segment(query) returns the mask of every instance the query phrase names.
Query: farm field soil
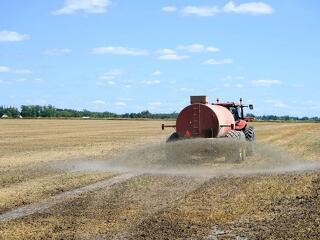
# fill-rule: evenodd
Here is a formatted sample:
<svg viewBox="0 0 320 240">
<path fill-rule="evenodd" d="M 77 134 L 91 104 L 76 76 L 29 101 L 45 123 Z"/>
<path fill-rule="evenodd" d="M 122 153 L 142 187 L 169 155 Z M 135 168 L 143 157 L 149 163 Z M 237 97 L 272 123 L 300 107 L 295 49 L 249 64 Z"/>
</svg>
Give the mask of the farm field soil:
<svg viewBox="0 0 320 240">
<path fill-rule="evenodd" d="M 92 160 L 103 159 L 109 159 L 122 152 L 146 142 L 153 142 L 165 137 L 167 133 L 160 131 L 161 121 L 135 121 L 73 120 L 0 120 L 0 127 L 2 131 L 0 138 L 0 169 L 1 173 L 0 178 L 0 213 L 11 208 L 25 204 L 29 204 L 52 195 L 86 185 L 109 177 L 116 174 L 106 171 L 92 171 L 72 172 L 52 167 L 53 163 L 61 162 L 66 163 L 66 160 L 79 159 L 88 159 Z"/>
<path fill-rule="evenodd" d="M 219 176 L 198 174 L 190 175 L 183 174 L 145 173 L 118 184 L 109 189 L 102 189 L 88 193 L 84 193 L 69 201 L 55 206 L 43 212 L 30 215 L 10 221 L 0 222 L 0 239 L 23 239 L 27 238 L 42 239 L 225 239 L 320 239 L 320 171 L 310 170 L 303 171 L 252 173 L 243 175 L 235 174 L 226 174 Z M 0 167 L 1 173 L 0 184 L 0 212 L 39 201 L 59 193 L 114 177 L 122 173 L 105 168 L 83 169 L 71 170 L 67 166 L 77 163 L 77 159 L 105 163 L 127 151 L 134 151 L 139 145 L 156 144 L 164 140 L 172 129 L 160 130 L 161 121 L 71 120 L 0 120 L 0 126 L 3 132 L 0 138 Z M 304 123 L 253 123 L 257 133 L 257 140 L 260 145 L 269 145 L 268 151 L 277 148 L 307 162 L 317 162 L 320 158 L 320 124 Z M 247 167 L 241 163 L 233 168 Z M 272 158 L 278 158 L 275 153 Z M 56 168 L 57 163 L 61 168 Z"/>
</svg>

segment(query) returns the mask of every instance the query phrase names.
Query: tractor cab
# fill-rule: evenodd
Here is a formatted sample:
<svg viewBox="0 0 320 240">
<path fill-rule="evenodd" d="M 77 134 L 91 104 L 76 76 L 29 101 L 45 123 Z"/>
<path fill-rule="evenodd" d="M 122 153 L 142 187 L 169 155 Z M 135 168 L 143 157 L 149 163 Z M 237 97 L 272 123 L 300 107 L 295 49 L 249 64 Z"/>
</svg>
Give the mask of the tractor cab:
<svg viewBox="0 0 320 240">
<path fill-rule="evenodd" d="M 255 119 L 244 117 L 244 113 L 243 109 L 247 107 L 251 110 L 253 109 L 253 105 L 251 104 L 247 105 L 243 105 L 242 102 L 242 98 L 240 98 L 240 102 L 220 102 L 218 98 L 216 101 L 216 103 L 211 103 L 214 105 L 219 105 L 225 107 L 233 114 L 234 118 L 236 121 L 240 120 L 244 120 L 248 121 L 253 120 Z"/>
<path fill-rule="evenodd" d="M 235 128 L 236 130 L 240 130 L 244 129 L 247 125 L 247 122 L 254 120 L 254 118 L 252 117 L 245 117 L 244 115 L 244 111 L 243 109 L 247 107 L 251 110 L 253 109 L 253 105 L 252 104 L 248 105 L 243 105 L 242 102 L 242 98 L 240 98 L 240 102 L 229 102 L 221 103 L 218 98 L 216 101 L 217 102 L 212 104 L 214 105 L 218 105 L 222 106 L 226 108 L 233 114 L 235 121 Z"/>
</svg>

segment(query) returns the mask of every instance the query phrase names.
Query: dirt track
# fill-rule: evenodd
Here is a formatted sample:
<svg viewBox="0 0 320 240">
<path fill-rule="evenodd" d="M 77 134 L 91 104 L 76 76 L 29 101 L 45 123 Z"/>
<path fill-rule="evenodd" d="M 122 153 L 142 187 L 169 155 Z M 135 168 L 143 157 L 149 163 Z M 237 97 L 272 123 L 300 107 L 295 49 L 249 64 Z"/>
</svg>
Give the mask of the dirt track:
<svg viewBox="0 0 320 240">
<path fill-rule="evenodd" d="M 129 180 L 129 179 L 139 175 L 134 173 L 125 173 L 127 174 L 122 174 L 103 180 L 97 182 L 86 186 L 69 191 L 58 194 L 42 201 L 31 204 L 10 210 L 0 215 L 0 222 L 5 222 L 10 221 L 28 216 L 37 213 L 41 213 L 54 206 L 63 203 L 68 202 L 73 199 L 78 197 L 82 194 L 90 194 L 91 192 L 103 189 L 106 190 L 112 187 L 116 184 Z"/>
<path fill-rule="evenodd" d="M 83 239 L 308 239 L 320 239 L 320 172 L 316 170 L 308 170 L 295 167 L 284 173 L 267 171 L 248 174 L 217 175 L 199 174 L 165 174 L 165 172 L 150 172 L 133 178 L 104 189 L 81 193 L 68 201 L 64 201 L 47 209 L 22 218 L 0 223 L 0 235 L 2 239 L 28 238 Z M 67 143 L 67 148 L 60 148 L 71 153 L 72 160 L 60 161 L 55 151 L 39 142 L 42 151 L 47 153 L 44 161 L 38 162 L 39 151 L 34 150 L 26 160 L 33 167 L 26 169 L 20 159 L 15 165 L 10 167 L 2 156 L 2 185 L 0 194 L 3 204 L 2 212 L 21 206 L 40 202 L 60 192 L 55 190 L 58 186 L 63 193 L 114 176 L 114 174 L 105 168 L 102 159 L 118 156 L 117 144 L 121 143 L 122 130 L 127 122 L 112 123 L 113 134 L 111 151 L 92 158 L 98 163 L 90 168 L 86 165 L 75 165 L 74 154 L 72 147 L 76 142 L 79 150 L 86 152 L 85 164 L 89 159 L 92 150 L 102 147 L 103 137 L 97 136 L 98 143 L 93 141 L 92 134 L 97 134 L 94 130 L 97 124 L 97 129 L 103 126 L 107 128 L 108 122 L 81 122 L 81 124 L 89 124 L 90 131 L 81 133 L 92 140 L 91 146 L 87 146 L 87 142 L 76 137 L 76 128 L 74 128 L 74 140 Z M 316 124 L 256 124 L 260 144 L 264 142 L 294 154 L 294 159 L 308 159 L 303 162 L 320 159 L 318 146 L 320 138 L 320 127 Z M 147 128 L 143 128 L 143 122 L 133 123 L 137 130 L 127 136 L 126 149 L 137 143 L 160 141 L 167 133 L 161 133 L 157 136 L 153 135 L 159 122 L 146 122 Z M 24 145 L 17 139 L 20 146 L 1 138 L 1 142 L 11 151 L 16 148 L 19 156 L 31 145 Z M 14 196 L 10 191 L 18 187 L 23 192 L 30 191 L 35 197 L 24 194 Z M 55 135 L 54 145 L 64 140 L 64 136 Z M 69 128 L 69 135 L 72 135 L 72 125 L 64 124 L 63 128 Z M 39 187 L 35 190 L 27 188 L 30 183 Z M 17 206 L 5 201 L 5 199 L 17 201 Z M 41 183 L 44 178 L 47 182 L 46 189 Z M 249 168 L 245 165 L 239 165 L 234 168 Z M 149 152 L 144 150 L 144 160 Z M 296 132 L 297 126 L 304 131 Z M 215 167 L 204 164 L 203 168 Z M 48 130 L 42 130 L 44 136 Z M 58 177 L 65 180 L 58 182 Z M 4 151 L 3 156 L 9 156 Z M 49 160 L 51 155 L 54 161 Z M 274 154 L 273 158 L 280 155 Z M 144 136 L 150 136 L 146 140 Z M 285 154 L 278 158 L 284 158 Z M 12 159 L 14 155 L 7 158 Z"/>
</svg>

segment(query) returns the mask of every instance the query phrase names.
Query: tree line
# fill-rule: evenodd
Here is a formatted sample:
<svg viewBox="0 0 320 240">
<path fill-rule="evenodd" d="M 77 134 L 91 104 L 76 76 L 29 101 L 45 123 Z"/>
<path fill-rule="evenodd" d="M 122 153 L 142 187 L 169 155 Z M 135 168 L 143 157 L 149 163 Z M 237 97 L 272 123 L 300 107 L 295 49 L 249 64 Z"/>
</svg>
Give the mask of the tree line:
<svg viewBox="0 0 320 240">
<path fill-rule="evenodd" d="M 44 106 L 36 105 L 21 105 L 20 109 L 13 107 L 3 107 L 5 106 L 0 107 L 0 117 L 4 115 L 10 118 L 71 118 L 87 118 L 85 117 L 92 118 L 139 118 L 162 119 L 170 119 L 176 118 L 178 114 L 174 112 L 172 113 L 152 113 L 147 110 L 137 113 L 132 113 L 118 114 L 106 111 L 104 112 L 98 112 L 90 111 L 85 109 L 83 110 L 65 109 L 57 108 L 51 105 Z"/>
<path fill-rule="evenodd" d="M 147 110 L 137 113 L 132 113 L 118 114 L 106 111 L 104 112 L 97 112 L 85 110 L 81 110 L 67 109 L 57 108 L 51 105 L 44 106 L 36 105 L 22 105 L 19 109 L 15 107 L 10 107 L 0 106 L 0 117 L 4 115 L 8 116 L 10 118 L 21 118 L 19 117 L 28 118 L 87 118 L 126 118 L 131 119 L 137 118 L 160 119 L 176 119 L 179 114 L 175 112 L 171 113 L 152 113 Z M 247 114 L 248 117 L 254 117 L 258 120 L 265 121 L 313 121 L 320 122 L 320 117 L 296 117 L 287 115 L 283 116 L 271 115 L 255 116 L 252 114 Z"/>
</svg>

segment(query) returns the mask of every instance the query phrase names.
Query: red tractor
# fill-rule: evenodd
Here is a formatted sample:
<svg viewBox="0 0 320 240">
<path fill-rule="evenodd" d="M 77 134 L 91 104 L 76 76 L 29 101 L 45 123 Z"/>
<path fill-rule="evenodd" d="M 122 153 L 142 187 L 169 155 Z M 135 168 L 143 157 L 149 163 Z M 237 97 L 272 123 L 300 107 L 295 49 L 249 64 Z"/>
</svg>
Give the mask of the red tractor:
<svg viewBox="0 0 320 240">
<path fill-rule="evenodd" d="M 255 132 L 252 126 L 248 126 L 248 122 L 253 120 L 253 117 L 244 117 L 244 108 L 253 109 L 253 105 L 243 105 L 241 98 L 239 102 L 224 102 L 226 103 L 219 102 L 219 99 L 214 103 L 209 104 L 207 96 L 190 96 L 191 103 L 180 112 L 176 121 L 176 125 L 166 125 L 162 124 L 162 130 L 166 127 L 173 127 L 177 130 L 168 137 L 167 142 L 170 142 L 181 139 L 196 138 L 228 138 L 242 142 L 248 141 L 248 143 L 242 145 L 243 147 L 239 147 L 225 155 L 226 160 L 239 161 L 243 161 L 246 155 L 253 155 L 253 147 L 252 143 L 255 139 Z"/>
</svg>

